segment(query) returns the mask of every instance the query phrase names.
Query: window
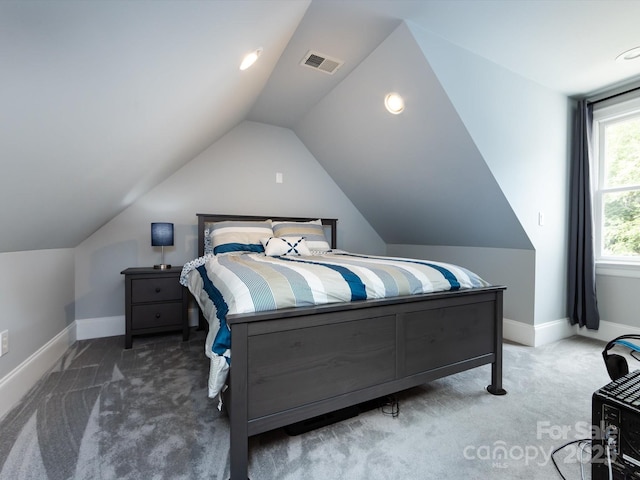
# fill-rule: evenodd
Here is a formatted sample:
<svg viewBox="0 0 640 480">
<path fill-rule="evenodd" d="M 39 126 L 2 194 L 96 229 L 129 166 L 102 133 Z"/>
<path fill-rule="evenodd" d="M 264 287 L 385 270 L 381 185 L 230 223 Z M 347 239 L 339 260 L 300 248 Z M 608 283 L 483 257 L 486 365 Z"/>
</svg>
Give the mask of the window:
<svg viewBox="0 0 640 480">
<path fill-rule="evenodd" d="M 640 267 L 640 97 L 615 104 L 594 108 L 593 139 L 594 148 L 593 171 L 594 194 L 593 199 L 595 229 L 595 247 L 596 261 L 603 262 L 636 264 Z"/>
</svg>

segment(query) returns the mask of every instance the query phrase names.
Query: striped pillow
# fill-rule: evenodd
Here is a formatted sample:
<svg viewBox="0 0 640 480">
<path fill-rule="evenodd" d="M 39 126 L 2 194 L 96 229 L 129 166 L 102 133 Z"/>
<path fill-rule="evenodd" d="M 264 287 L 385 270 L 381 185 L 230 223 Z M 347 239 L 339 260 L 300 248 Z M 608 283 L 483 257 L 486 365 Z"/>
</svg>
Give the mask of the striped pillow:
<svg viewBox="0 0 640 480">
<path fill-rule="evenodd" d="M 223 221 L 213 223 L 211 229 L 210 236 L 214 254 L 218 254 L 234 252 L 255 252 L 260 253 L 264 252 L 264 248 L 261 242 L 262 238 L 273 236 L 273 232 L 270 219 L 265 221 Z"/>
<path fill-rule="evenodd" d="M 324 228 L 320 219 L 308 222 L 272 222 L 273 233 L 277 237 L 285 237 L 300 236 L 304 237 L 308 248 L 312 251 L 321 251 L 325 252 L 331 250 L 331 247 L 327 241 L 324 232 Z"/>
</svg>

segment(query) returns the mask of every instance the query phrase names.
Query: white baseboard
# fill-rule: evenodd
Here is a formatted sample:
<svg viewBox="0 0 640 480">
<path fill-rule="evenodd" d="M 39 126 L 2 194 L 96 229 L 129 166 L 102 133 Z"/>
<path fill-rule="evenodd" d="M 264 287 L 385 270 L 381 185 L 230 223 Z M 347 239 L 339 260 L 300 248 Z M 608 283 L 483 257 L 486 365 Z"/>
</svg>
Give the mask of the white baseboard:
<svg viewBox="0 0 640 480">
<path fill-rule="evenodd" d="M 79 319 L 75 320 L 76 328 L 76 336 L 77 340 L 81 340 L 114 336 L 125 335 L 125 315 L 120 316 Z M 188 315 L 190 326 L 198 326 L 198 321 L 199 309 L 189 309 Z"/>
<path fill-rule="evenodd" d="M 575 334 L 608 342 L 619 336 L 629 334 L 640 335 L 640 328 L 617 323 L 600 320 L 599 330 L 588 330 L 586 327 L 578 328 L 577 325 L 573 327 Z"/>
<path fill-rule="evenodd" d="M 535 332 L 535 339 L 534 346 L 539 346 L 554 342 L 562 339 L 570 337 L 576 334 L 576 330 L 569 322 L 568 318 L 563 318 L 534 326 Z"/>
<path fill-rule="evenodd" d="M 513 320 L 505 318 L 503 320 L 503 338 L 510 341 L 529 346 L 535 346 L 535 333 L 534 326 Z"/>
<path fill-rule="evenodd" d="M 569 323 L 568 319 L 561 319 L 537 325 L 531 325 L 505 318 L 503 322 L 503 335 L 504 339 L 525 345 L 535 347 L 540 346 L 575 335 L 576 331 Z"/>
<path fill-rule="evenodd" d="M 119 316 L 82 319 L 76 319 L 76 336 L 77 340 L 81 340 L 114 336 L 125 335 L 125 318 L 124 314 Z"/>
<path fill-rule="evenodd" d="M 0 380 L 0 419 L 5 416 L 14 405 L 30 390 L 67 350 L 75 341 L 75 324 L 71 324 L 48 342 L 8 374 Z"/>
<path fill-rule="evenodd" d="M 619 336 L 629 334 L 640 335 L 640 328 L 601 320 L 598 330 L 590 330 L 584 327 L 580 328 L 576 325 L 570 325 L 568 318 L 561 319 L 537 325 L 532 325 L 519 322 L 505 318 L 503 324 L 503 337 L 508 340 L 525 345 L 536 347 L 576 335 L 584 336 L 590 338 L 601 340 L 607 342 Z"/>
</svg>

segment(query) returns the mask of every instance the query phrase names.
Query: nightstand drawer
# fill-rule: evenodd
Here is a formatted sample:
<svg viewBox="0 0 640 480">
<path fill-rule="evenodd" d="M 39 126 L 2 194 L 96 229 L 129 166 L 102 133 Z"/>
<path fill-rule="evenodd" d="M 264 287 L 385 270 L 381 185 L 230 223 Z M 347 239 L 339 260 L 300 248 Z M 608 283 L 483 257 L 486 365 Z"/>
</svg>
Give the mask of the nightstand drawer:
<svg viewBox="0 0 640 480">
<path fill-rule="evenodd" d="M 141 303 L 174 300 L 182 300 L 182 287 L 176 277 L 170 278 L 158 278 L 136 279 L 132 280 L 132 301 L 135 303 Z"/>
<path fill-rule="evenodd" d="M 172 303 L 137 305 L 132 307 L 133 322 L 135 325 L 135 330 L 168 326 L 181 326 L 183 321 L 182 314 L 182 302 L 174 302 Z"/>
</svg>

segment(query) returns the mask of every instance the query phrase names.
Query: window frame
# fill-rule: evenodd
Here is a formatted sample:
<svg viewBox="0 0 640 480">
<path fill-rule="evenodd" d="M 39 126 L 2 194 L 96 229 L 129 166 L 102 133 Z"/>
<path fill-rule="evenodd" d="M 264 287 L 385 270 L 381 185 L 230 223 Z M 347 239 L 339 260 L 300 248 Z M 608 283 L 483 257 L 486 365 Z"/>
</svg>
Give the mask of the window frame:
<svg viewBox="0 0 640 480">
<path fill-rule="evenodd" d="M 640 118 L 640 96 L 615 102 L 608 101 L 599 106 L 594 105 L 592 124 L 592 151 L 591 166 L 592 202 L 594 229 L 594 250 L 597 274 L 640 278 L 640 255 L 634 256 L 603 256 L 603 230 L 604 212 L 603 195 L 609 193 L 631 191 L 640 191 L 640 185 L 617 187 L 604 187 L 604 179 L 605 165 L 604 151 L 605 145 L 603 140 L 605 128 L 608 124 L 616 123 L 636 117 Z"/>
</svg>

